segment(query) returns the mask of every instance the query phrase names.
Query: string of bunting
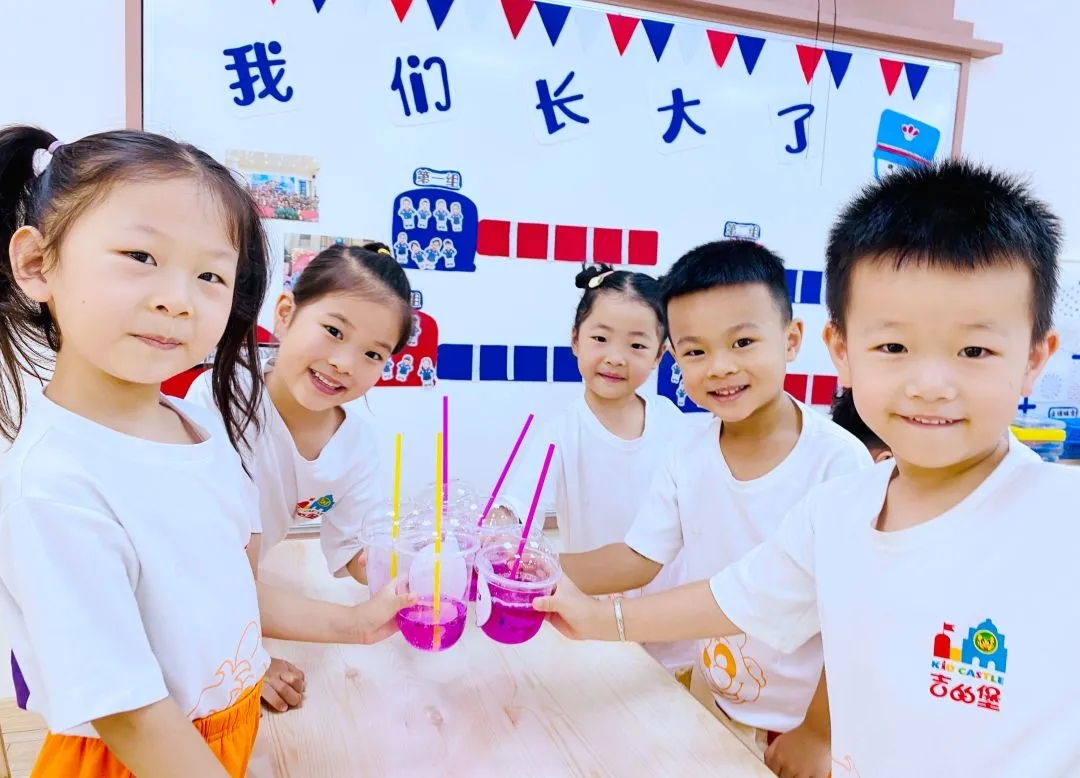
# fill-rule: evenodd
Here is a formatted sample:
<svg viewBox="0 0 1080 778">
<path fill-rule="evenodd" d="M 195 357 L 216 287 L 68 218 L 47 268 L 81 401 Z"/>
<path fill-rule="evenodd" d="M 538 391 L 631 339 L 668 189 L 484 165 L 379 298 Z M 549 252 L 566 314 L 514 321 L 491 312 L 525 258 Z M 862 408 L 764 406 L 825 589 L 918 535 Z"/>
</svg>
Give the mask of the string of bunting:
<svg viewBox="0 0 1080 778">
<path fill-rule="evenodd" d="M 594 36 L 593 26 L 599 17 L 606 17 L 607 27 L 620 57 L 626 52 L 638 29 L 642 29 L 656 61 L 660 61 L 673 37 L 680 38 L 682 47 L 696 47 L 697 41 L 692 39 L 703 31 L 716 66 L 723 69 L 736 43 L 747 74 L 752 76 L 766 43 L 765 37 L 706 28 L 697 24 L 684 24 L 616 13 L 607 13 L 540 0 L 499 0 L 510 33 L 516 40 L 535 11 L 552 46 L 558 43 L 573 9 L 584 40 Z M 834 85 L 839 89 L 848 72 L 853 54 L 848 51 L 796 43 L 795 53 L 806 83 L 810 83 L 824 58 Z M 878 57 L 886 93 L 893 95 L 901 76 L 905 74 L 912 100 L 918 97 L 930 70 L 929 65 Z M 436 29 L 442 28 L 456 0 L 424 0 Z M 399 21 L 404 22 L 417 0 L 389 0 Z M 312 0 L 316 12 L 320 12 L 328 0 Z M 495 1 L 491 0 L 470 0 L 470 4 Z"/>
</svg>

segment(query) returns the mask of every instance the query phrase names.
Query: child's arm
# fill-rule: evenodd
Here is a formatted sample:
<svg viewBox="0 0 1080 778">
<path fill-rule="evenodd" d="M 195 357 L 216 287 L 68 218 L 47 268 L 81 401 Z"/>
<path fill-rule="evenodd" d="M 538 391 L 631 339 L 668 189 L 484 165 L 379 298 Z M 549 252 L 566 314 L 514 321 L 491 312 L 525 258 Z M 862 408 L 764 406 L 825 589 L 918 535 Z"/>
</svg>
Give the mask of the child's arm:
<svg viewBox="0 0 1080 778">
<path fill-rule="evenodd" d="M 317 643 L 373 644 L 397 632 L 395 616 L 399 610 L 415 602 L 415 595 L 395 593 L 399 581 L 392 581 L 368 601 L 352 606 L 347 606 L 309 598 L 259 582 L 257 586 L 263 636 L 277 639 Z"/>
<path fill-rule="evenodd" d="M 96 719 L 92 724 L 104 743 L 128 770 L 137 776 L 152 776 L 156 778 L 188 778 L 192 776 L 211 778 L 228 778 L 228 773 L 189 720 L 170 697 L 141 708 Z"/>
<path fill-rule="evenodd" d="M 683 545 L 682 525 L 677 502 L 676 468 L 669 453 L 656 474 L 645 499 L 641 505 L 623 543 L 612 544 L 584 553 L 560 555 L 560 562 L 564 572 L 583 593 L 592 595 L 624 592 L 645 586 L 656 577 L 665 565 L 674 561 Z"/>
<path fill-rule="evenodd" d="M 624 543 L 614 543 L 588 552 L 578 553 L 565 553 L 560 555 L 560 563 L 564 574 L 583 592 L 590 595 L 612 594 L 639 588 L 651 582 L 664 566 L 641 555 Z"/>
<path fill-rule="evenodd" d="M 820 680 L 803 722 L 791 731 L 779 735 L 768 747 L 765 754 L 765 765 L 776 774 L 781 776 L 790 775 L 806 778 L 828 778 L 832 768 L 831 749 L 831 727 L 827 699 L 826 679 L 823 672 Z"/>
<path fill-rule="evenodd" d="M 636 642 L 674 642 L 721 637 L 745 632 L 781 651 L 792 652 L 820 631 L 813 569 L 814 535 L 809 504 L 814 500 L 813 494 L 793 508 L 775 535 L 707 581 L 698 581 L 652 595 L 609 602 L 592 600 L 564 580 L 553 596 L 535 599 L 534 608 L 553 614 L 552 622 L 562 633 L 574 639 L 625 640 Z"/>
</svg>

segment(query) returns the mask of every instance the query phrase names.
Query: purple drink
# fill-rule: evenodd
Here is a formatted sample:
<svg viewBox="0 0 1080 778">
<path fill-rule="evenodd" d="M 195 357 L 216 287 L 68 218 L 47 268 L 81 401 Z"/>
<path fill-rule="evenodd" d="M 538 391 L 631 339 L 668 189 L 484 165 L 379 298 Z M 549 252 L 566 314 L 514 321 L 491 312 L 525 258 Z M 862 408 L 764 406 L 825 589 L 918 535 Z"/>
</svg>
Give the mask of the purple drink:
<svg viewBox="0 0 1080 778">
<path fill-rule="evenodd" d="M 532 603 L 535 598 L 552 594 L 561 573 L 556 556 L 538 543 L 530 540 L 524 549 L 516 578 L 512 578 L 517 543 L 503 543 L 482 548 L 477 557 L 478 582 L 477 623 L 488 637 L 500 643 L 513 645 L 528 641 L 538 633 L 547 615 L 533 609 Z"/>
<path fill-rule="evenodd" d="M 404 609 L 397 614 L 397 621 L 401 632 L 408 643 L 419 650 L 430 651 L 440 651 L 448 649 L 457 643 L 463 635 L 468 607 L 462 600 L 441 596 L 439 602 L 438 620 L 436 621 L 432 598 L 423 598 L 415 604 Z"/>
</svg>

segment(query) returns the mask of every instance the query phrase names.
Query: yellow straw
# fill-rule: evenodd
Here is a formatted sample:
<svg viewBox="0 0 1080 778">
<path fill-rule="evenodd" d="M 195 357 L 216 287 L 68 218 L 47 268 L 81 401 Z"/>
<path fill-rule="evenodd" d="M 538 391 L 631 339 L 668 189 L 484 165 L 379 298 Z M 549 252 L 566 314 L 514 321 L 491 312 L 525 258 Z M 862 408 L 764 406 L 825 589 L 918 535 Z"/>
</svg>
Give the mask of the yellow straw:
<svg viewBox="0 0 1080 778">
<path fill-rule="evenodd" d="M 391 581 L 397 577 L 397 563 L 396 544 L 399 532 L 400 512 L 400 495 L 402 451 L 402 434 L 398 433 L 395 437 L 395 458 L 393 487 L 392 542 L 392 551 L 390 571 Z"/>
<path fill-rule="evenodd" d="M 436 460 L 434 538 L 434 561 L 433 612 L 434 627 L 433 644 L 434 650 L 439 650 L 441 643 L 441 628 L 439 619 L 440 603 L 441 563 L 443 504 L 442 468 L 443 458 L 443 434 L 439 431 L 436 436 Z"/>
</svg>

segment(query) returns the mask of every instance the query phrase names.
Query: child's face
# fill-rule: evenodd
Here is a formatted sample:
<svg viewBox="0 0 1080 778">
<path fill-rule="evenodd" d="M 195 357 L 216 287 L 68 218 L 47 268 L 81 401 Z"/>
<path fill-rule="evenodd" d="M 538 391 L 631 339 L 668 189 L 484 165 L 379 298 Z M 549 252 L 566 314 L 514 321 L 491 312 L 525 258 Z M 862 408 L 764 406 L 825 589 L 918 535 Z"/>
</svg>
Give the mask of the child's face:
<svg viewBox="0 0 1080 778">
<path fill-rule="evenodd" d="M 577 332 L 572 334 L 572 350 L 578 360 L 578 366 L 588 390 L 603 399 L 618 400 L 633 394 L 647 379 L 659 362 L 661 344 L 656 315 L 647 304 L 618 293 L 601 293 L 596 298 L 592 310 Z"/>
<path fill-rule="evenodd" d="M 388 302 L 382 302 L 347 294 L 326 295 L 296 310 L 291 293 L 283 293 L 274 311 L 276 330 L 281 342 L 273 369 L 276 378 L 282 382 L 301 406 L 312 411 L 326 410 L 363 396 L 381 377 L 382 369 L 400 335 L 401 317 L 400 309 Z"/>
<path fill-rule="evenodd" d="M 842 383 L 853 387 L 860 417 L 889 447 L 898 461 L 920 468 L 941 469 L 973 462 L 994 450 L 1015 415 L 1020 397 L 1031 393 L 1034 382 L 1057 345 L 1056 333 L 1032 346 L 1031 273 L 1023 266 L 1003 264 L 967 273 L 913 266 L 897 269 L 888 261 L 860 263 L 852 274 L 844 337 L 830 324 L 825 337 Z"/>
<path fill-rule="evenodd" d="M 143 184 L 117 185 L 102 201 L 85 211 L 75 222 L 60 246 L 58 263 L 43 255 L 40 232 L 22 227 L 11 240 L 12 262 L 21 288 L 33 300 L 48 304 L 64 338 L 57 361 L 95 370 L 126 383 L 154 385 L 201 362 L 221 339 L 231 310 L 238 254 L 231 242 L 224 214 L 206 188 L 197 182 L 177 179 Z"/>
<path fill-rule="evenodd" d="M 787 364 L 797 356 L 802 338 L 802 323 L 797 320 L 787 322 L 767 287 L 762 284 L 747 284 L 730 287 L 719 287 L 671 299 L 667 309 L 673 354 L 681 369 L 686 392 L 696 404 L 728 423 L 742 422 L 777 397 L 783 390 Z"/>
</svg>

